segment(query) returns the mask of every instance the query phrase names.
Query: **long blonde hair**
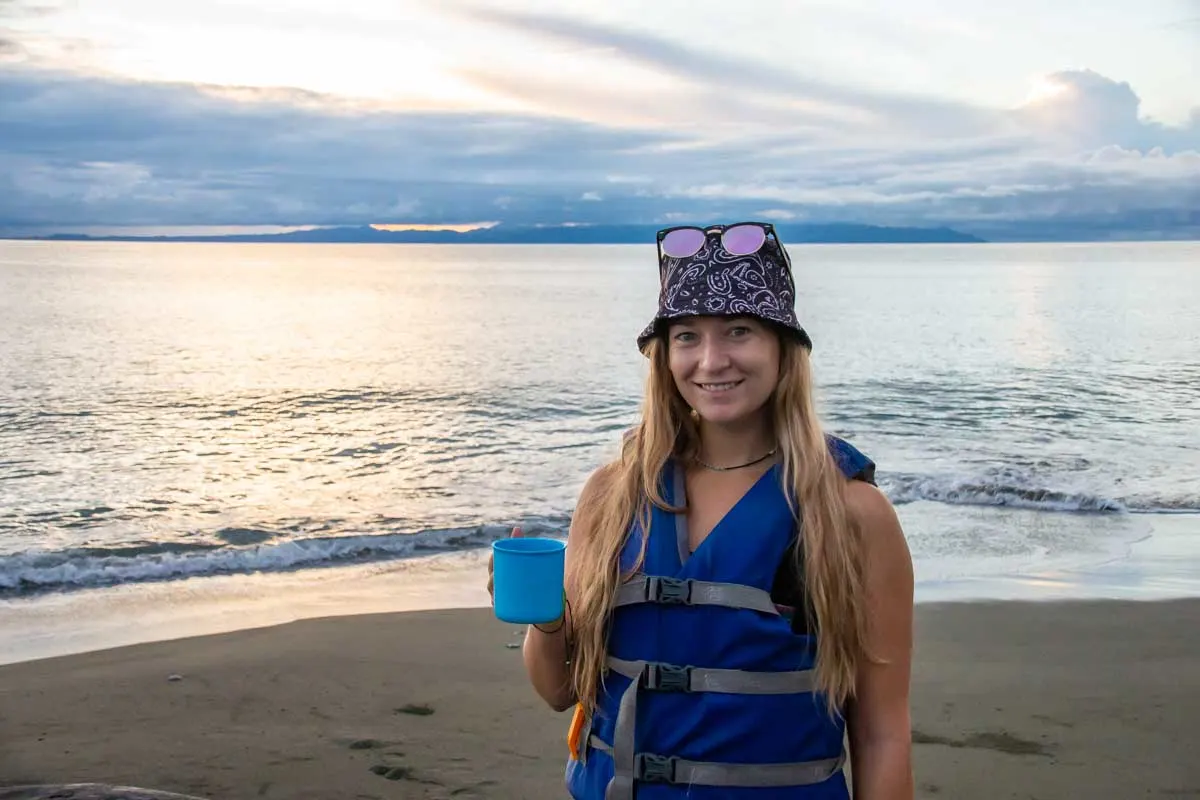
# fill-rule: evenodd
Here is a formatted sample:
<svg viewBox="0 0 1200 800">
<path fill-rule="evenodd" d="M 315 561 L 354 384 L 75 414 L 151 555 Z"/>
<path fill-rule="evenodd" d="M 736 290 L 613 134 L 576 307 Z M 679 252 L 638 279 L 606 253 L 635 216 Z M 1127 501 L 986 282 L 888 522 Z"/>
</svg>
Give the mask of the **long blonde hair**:
<svg viewBox="0 0 1200 800">
<path fill-rule="evenodd" d="M 817 632 L 816 686 L 826 697 L 829 710 L 837 712 L 854 693 L 854 678 L 865 640 L 860 537 L 846 511 L 842 490 L 845 479 L 829 452 L 813 401 L 810 362 L 807 350 L 785 336 L 781 338 L 780 381 L 771 399 L 772 419 L 781 454 L 784 486 L 792 487 L 787 496 L 802 531 L 792 555 L 802 575 L 809 602 L 795 612 L 807 614 L 809 629 Z M 574 535 L 567 582 L 572 591 L 572 630 L 571 674 L 574 693 L 588 714 L 592 713 L 606 666 L 607 638 L 615 591 L 628 574 L 620 574 L 620 554 L 635 517 L 648 532 L 652 505 L 676 512 L 659 492 L 659 479 L 670 457 L 691 457 L 699 447 L 699 430 L 676 387 L 667 362 L 667 346 L 660 338 L 648 342 L 646 352 L 650 366 L 639 425 L 623 440 L 618 457 L 603 469 L 604 478 L 575 511 L 584 528 Z M 642 537 L 642 547 L 632 571 L 639 569 L 644 559 L 646 537 Z"/>
</svg>

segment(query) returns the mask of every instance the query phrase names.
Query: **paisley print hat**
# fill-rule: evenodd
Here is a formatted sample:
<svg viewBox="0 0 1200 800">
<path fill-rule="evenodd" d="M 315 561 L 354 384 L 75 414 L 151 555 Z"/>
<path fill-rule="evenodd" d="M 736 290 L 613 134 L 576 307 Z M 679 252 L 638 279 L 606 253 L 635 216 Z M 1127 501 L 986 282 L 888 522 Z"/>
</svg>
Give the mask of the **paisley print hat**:
<svg viewBox="0 0 1200 800">
<path fill-rule="evenodd" d="M 660 281 L 659 305 L 656 316 L 637 338 L 639 350 L 662 331 L 670 320 L 694 315 L 752 316 L 774 324 L 792 335 L 807 349 L 812 350 L 811 338 L 799 323 L 794 310 L 795 289 L 790 260 L 772 225 L 768 223 L 748 222 L 732 225 L 716 225 L 703 228 L 684 226 L 660 230 L 657 235 Z"/>
</svg>

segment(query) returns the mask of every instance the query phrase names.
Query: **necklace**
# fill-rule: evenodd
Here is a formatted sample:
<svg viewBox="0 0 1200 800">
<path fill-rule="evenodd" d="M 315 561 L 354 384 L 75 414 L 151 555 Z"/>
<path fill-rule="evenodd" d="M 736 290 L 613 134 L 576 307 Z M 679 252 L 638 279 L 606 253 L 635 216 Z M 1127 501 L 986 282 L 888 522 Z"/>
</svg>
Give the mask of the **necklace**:
<svg viewBox="0 0 1200 800">
<path fill-rule="evenodd" d="M 777 451 L 779 447 L 775 446 L 765 454 L 755 459 L 738 465 L 724 467 L 709 464 L 698 457 L 693 458 L 697 463 L 710 470 L 720 472 L 731 471 L 751 466 L 759 463 L 774 455 Z"/>
</svg>

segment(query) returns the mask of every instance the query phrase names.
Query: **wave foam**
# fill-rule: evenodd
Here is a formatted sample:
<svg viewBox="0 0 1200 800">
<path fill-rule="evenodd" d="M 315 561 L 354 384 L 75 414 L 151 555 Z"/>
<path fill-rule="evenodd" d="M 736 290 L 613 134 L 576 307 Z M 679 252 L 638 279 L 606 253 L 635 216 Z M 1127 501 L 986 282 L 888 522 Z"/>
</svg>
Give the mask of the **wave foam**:
<svg viewBox="0 0 1200 800">
<path fill-rule="evenodd" d="M 134 548 L 122 547 L 23 553 L 0 557 L 0 594 L 24 594 L 233 573 L 273 572 L 354 562 L 379 561 L 482 547 L 509 534 L 509 526 L 484 525 L 471 528 L 456 528 L 406 533 L 305 538 L 244 546 L 219 546 L 211 548 L 179 547 L 170 542 Z M 550 519 L 523 524 L 527 535 L 565 536 L 566 522 Z"/>
<path fill-rule="evenodd" d="M 1109 513 L 1179 513 L 1200 512 L 1200 498 L 1144 496 L 1110 497 L 1102 494 L 1053 488 L 1004 479 L 962 478 L 947 476 L 898 475 L 881 477 L 881 486 L 896 505 L 920 501 L 928 501 L 957 505 L 970 505 L 1019 508 L 1052 512 Z"/>
</svg>

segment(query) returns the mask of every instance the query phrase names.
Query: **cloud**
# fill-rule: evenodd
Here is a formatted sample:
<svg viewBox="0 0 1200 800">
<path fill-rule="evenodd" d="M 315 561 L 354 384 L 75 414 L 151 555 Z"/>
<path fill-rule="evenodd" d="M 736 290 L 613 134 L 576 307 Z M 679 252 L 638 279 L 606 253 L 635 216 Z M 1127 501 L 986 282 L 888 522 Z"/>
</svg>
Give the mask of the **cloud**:
<svg viewBox="0 0 1200 800">
<path fill-rule="evenodd" d="M 751 125 L 755 122 L 837 125 L 846 136 L 877 130 L 885 121 L 893 136 L 914 135 L 947 138 L 993 132 L 1002 118 L 995 110 L 927 97 L 886 93 L 842 85 L 803 76 L 772 64 L 769 60 L 753 60 L 692 48 L 665 37 L 562 15 L 534 14 L 443 0 L 438 7 L 476 23 L 487 23 L 533 37 L 564 43 L 573 47 L 611 52 L 621 60 L 678 80 L 690 88 L 677 117 L 664 121 Z M 493 76 L 488 78 L 490 86 L 528 95 L 529 87 L 523 79 L 506 87 Z M 554 102 L 553 93 L 562 87 L 543 88 L 547 100 Z M 482 76 L 468 75 L 478 81 Z"/>
<path fill-rule="evenodd" d="M 1200 0 L 1189 0 L 1187 7 L 1192 11 L 1192 16 L 1177 21 L 1171 25 L 1171 27 L 1200 32 Z"/>
<path fill-rule="evenodd" d="M 0 0 L 0 25 L 9 21 L 45 17 L 58 13 L 63 8 L 64 4 L 61 0 Z"/>
<path fill-rule="evenodd" d="M 1125 147 L 1144 149 L 1160 147 L 1172 152 L 1200 147 L 1200 114 L 1194 112 L 1189 123 L 1181 127 L 1171 127 L 1142 117 L 1140 113 L 1141 99 L 1128 83 L 1116 81 L 1089 70 L 1057 72 L 1044 77 L 1042 94 L 1017 110 L 1016 115 L 1023 124 L 1059 143 L 1075 147 L 1092 148 L 1113 144 Z"/>
<path fill-rule="evenodd" d="M 19 32 L 6 23 L 11 20 L 16 19 L 30 15 L 33 10 L 27 0 L 0 0 L 0 65 L 10 62 L 22 60 L 26 57 L 25 49 L 19 40 Z"/>
<path fill-rule="evenodd" d="M 787 203 L 792 207 L 768 210 L 813 220 L 835 215 L 894 224 L 937 223 L 987 225 L 998 220 L 1039 219 L 1095 214 L 1111 221 L 1123 213 L 1157 208 L 1193 210 L 1198 208 L 1194 159 L 1200 148 L 1200 108 L 1184 126 L 1169 126 L 1141 116 L 1141 100 L 1131 86 L 1088 70 L 1066 70 L 1046 76 L 1042 94 L 1016 109 L 989 108 L 932 98 L 883 93 L 810 78 L 772 64 L 703 51 L 654 34 L 558 15 L 531 14 L 461 3 L 448 7 L 474 20 L 579 49 L 607 52 L 615 65 L 640 67 L 676 81 L 676 89 L 661 91 L 651 102 L 660 125 L 694 131 L 695 139 L 708 145 L 692 161 L 681 161 L 684 173 L 659 170 L 658 192 L 675 201 Z M 569 102 L 567 85 L 509 78 L 513 93 L 557 107 Z M 1132 154 L 1115 170 L 1113 152 Z M 505 79 L 491 79 L 489 88 L 505 90 Z M 760 159 L 746 159 L 749 151 L 765 155 Z M 1200 225 L 1191 220 L 1189 230 L 1200 233 Z"/>
<path fill-rule="evenodd" d="M 991 127 L 965 123 L 939 139 L 889 132 L 891 103 L 851 92 L 878 121 L 846 136 L 839 125 L 813 124 L 798 131 L 766 124 L 713 137 L 708 129 L 648 124 L 607 125 L 559 115 L 398 111 L 303 91 L 140 82 L 91 77 L 24 66 L 0 69 L 0 228 L 59 229 L 84 226 L 271 225 L 467 222 L 486 218 L 504 223 L 618 223 L 764 216 L 778 220 L 847 221 L 897 225 L 949 225 L 997 238 L 1024 229 L 1138 233 L 1136 228 L 1200 233 L 1200 114 L 1188 126 L 1172 128 L 1139 118 L 1137 96 L 1130 87 L 1092 73 L 1060 73 L 1050 81 L 1068 89 L 1047 95 L 1038 107 L 990 111 Z M 952 116 L 952 105 L 942 104 L 939 113 Z"/>
<path fill-rule="evenodd" d="M 28 16 L 38 16 L 53 13 L 62 6 L 61 2 L 51 2 L 51 0 L 0 0 L 0 19 Z"/>
<path fill-rule="evenodd" d="M 531 197 L 580 197 L 580 184 L 594 185 L 613 163 L 638 159 L 637 150 L 670 138 L 653 132 L 613 131 L 586 124 L 527 116 L 369 111 L 307 93 L 245 92 L 205 91 L 202 87 L 85 78 L 30 69 L 0 71 L 0 220 L 114 224 L 290 224 L 388 221 L 389 216 L 419 214 L 436 222 L 490 217 L 479 212 L 501 196 L 509 196 L 512 209 L 531 205 Z"/>
<path fill-rule="evenodd" d="M 0 68 L 7 64 L 24 63 L 31 59 L 29 44 L 37 44 L 41 38 L 11 23 L 48 17 L 59 13 L 64 7 L 64 0 L 0 0 Z M 78 47 L 81 42 L 64 40 L 60 44 L 65 48 Z"/>
</svg>

